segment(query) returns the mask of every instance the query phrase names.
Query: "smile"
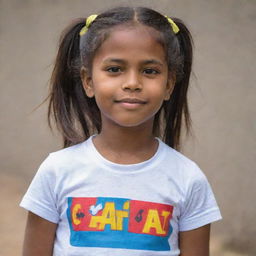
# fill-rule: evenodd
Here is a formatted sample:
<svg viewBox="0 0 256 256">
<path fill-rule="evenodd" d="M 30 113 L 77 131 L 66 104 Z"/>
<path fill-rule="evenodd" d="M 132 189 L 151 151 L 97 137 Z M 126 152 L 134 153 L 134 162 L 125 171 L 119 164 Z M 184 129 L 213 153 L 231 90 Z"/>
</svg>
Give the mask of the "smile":
<svg viewBox="0 0 256 256">
<path fill-rule="evenodd" d="M 116 100 L 114 101 L 117 103 L 121 103 L 136 104 L 146 104 L 146 101 L 140 99 L 134 98 L 122 98 L 124 99 Z"/>
<path fill-rule="evenodd" d="M 139 108 L 147 103 L 146 101 L 140 99 L 134 98 L 122 98 L 124 99 L 116 100 L 115 103 L 116 103 L 123 108 L 129 110 L 134 110 Z"/>
</svg>

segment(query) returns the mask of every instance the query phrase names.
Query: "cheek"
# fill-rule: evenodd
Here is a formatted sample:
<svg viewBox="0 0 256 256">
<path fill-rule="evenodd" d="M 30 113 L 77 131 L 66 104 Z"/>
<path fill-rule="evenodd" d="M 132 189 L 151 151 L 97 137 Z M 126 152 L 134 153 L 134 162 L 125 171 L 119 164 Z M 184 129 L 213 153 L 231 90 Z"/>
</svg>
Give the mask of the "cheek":
<svg viewBox="0 0 256 256">
<path fill-rule="evenodd" d="M 149 87 L 149 93 L 155 100 L 159 100 L 164 99 L 167 94 L 168 94 L 167 83 L 163 82 L 156 84 L 151 84 L 153 85 Z"/>
<path fill-rule="evenodd" d="M 155 112 L 156 113 L 161 107 L 164 101 L 168 99 L 169 95 L 169 94 L 166 90 L 162 89 L 160 90 L 156 90 L 152 92 L 155 93 L 151 95 L 155 95 L 150 99 L 155 103 L 152 105 L 154 109 L 153 108 L 153 112 Z"/>
<path fill-rule="evenodd" d="M 108 85 L 104 86 L 96 87 L 94 89 L 94 95 L 96 102 L 98 106 L 101 111 L 104 111 L 104 109 L 109 108 L 112 103 L 114 99 L 113 98 L 113 90 L 110 89 Z"/>
<path fill-rule="evenodd" d="M 94 90 L 94 92 L 95 98 L 103 101 L 109 100 L 113 98 L 113 90 L 109 85 L 103 86 L 105 85 L 101 85 L 99 89 L 99 87 L 95 87 Z"/>
</svg>

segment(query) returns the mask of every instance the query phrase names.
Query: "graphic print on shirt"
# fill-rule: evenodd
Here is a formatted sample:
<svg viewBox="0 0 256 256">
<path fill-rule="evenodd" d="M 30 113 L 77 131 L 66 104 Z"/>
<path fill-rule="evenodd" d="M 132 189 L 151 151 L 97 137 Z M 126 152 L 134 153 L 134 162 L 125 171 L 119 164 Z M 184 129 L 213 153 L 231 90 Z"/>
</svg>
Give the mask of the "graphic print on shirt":
<svg viewBox="0 0 256 256">
<path fill-rule="evenodd" d="M 171 249 L 169 245 L 168 240 L 172 232 L 172 228 L 170 224 L 170 220 L 172 216 L 173 206 L 165 204 L 134 200 L 122 198 L 96 197 L 80 197 L 74 198 L 68 197 L 68 204 L 67 215 L 70 226 L 70 242 L 71 246 L 86 247 L 125 248 L 126 249 L 162 251 L 168 251 Z"/>
</svg>

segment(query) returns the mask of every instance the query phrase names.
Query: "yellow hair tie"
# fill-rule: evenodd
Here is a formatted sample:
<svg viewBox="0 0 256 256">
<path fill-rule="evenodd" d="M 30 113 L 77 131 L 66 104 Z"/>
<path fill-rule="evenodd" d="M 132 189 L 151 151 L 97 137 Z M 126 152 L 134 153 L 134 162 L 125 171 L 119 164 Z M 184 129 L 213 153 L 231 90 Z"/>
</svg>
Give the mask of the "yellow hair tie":
<svg viewBox="0 0 256 256">
<path fill-rule="evenodd" d="M 81 36 L 83 36 L 87 31 L 92 22 L 96 19 L 98 15 L 97 15 L 93 14 L 95 15 L 91 15 L 86 19 L 86 23 L 85 25 L 81 30 L 79 34 Z"/>
<path fill-rule="evenodd" d="M 176 24 L 170 17 L 166 16 L 165 16 L 170 24 L 171 24 L 172 29 L 175 34 L 177 34 L 179 32 L 179 28 Z"/>
</svg>

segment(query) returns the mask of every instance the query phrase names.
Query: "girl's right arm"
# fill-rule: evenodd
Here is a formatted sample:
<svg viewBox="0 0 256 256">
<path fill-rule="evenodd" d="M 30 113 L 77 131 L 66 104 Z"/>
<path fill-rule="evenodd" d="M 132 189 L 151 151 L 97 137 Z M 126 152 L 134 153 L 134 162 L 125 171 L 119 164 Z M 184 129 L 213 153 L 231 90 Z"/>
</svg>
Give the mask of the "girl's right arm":
<svg viewBox="0 0 256 256">
<path fill-rule="evenodd" d="M 57 224 L 48 221 L 31 212 L 28 212 L 27 222 L 26 226 L 24 242 L 23 247 L 23 256 L 52 256 L 55 237 L 56 227 L 57 229 Z"/>
</svg>

